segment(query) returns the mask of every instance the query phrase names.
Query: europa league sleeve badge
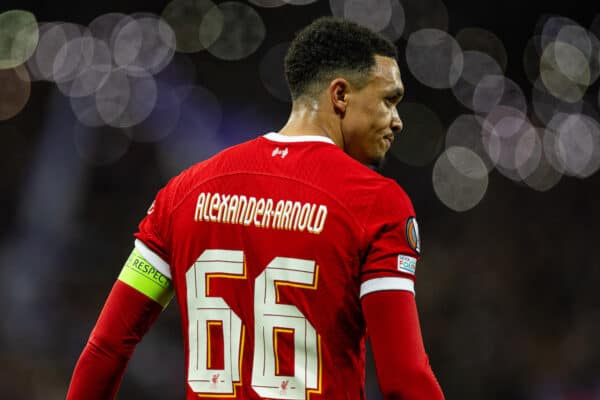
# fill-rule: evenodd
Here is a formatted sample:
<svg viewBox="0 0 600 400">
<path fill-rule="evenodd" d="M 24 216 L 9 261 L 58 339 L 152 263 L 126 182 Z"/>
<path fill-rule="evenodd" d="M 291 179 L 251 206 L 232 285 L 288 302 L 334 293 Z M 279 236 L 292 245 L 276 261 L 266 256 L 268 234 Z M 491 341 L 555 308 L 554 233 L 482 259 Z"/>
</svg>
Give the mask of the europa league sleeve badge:
<svg viewBox="0 0 600 400">
<path fill-rule="evenodd" d="M 408 217 L 406 225 L 406 236 L 409 247 L 413 250 L 420 255 L 421 247 L 418 224 L 415 217 Z"/>
</svg>

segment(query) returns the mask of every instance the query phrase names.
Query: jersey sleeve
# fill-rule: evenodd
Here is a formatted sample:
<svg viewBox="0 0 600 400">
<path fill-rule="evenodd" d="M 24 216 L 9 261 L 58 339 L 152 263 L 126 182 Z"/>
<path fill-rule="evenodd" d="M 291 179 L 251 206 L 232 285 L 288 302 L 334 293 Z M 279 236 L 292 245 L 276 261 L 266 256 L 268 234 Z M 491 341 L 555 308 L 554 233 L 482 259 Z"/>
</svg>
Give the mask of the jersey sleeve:
<svg viewBox="0 0 600 400">
<path fill-rule="evenodd" d="M 414 293 L 414 288 L 416 265 L 420 255 L 420 242 L 417 222 L 412 203 L 404 191 L 395 182 L 391 182 L 379 192 L 367 218 L 366 230 L 367 250 L 361 270 L 361 278 L 360 297 L 377 291 L 402 290 Z"/>
<path fill-rule="evenodd" d="M 139 252 L 142 257 L 167 278 L 171 279 L 170 260 L 170 243 L 169 239 L 170 223 L 170 212 L 173 194 L 174 185 L 173 180 L 158 192 L 154 200 L 147 211 L 146 215 L 141 221 L 138 227 L 138 231 L 134 235 L 135 239 L 135 249 Z"/>
</svg>

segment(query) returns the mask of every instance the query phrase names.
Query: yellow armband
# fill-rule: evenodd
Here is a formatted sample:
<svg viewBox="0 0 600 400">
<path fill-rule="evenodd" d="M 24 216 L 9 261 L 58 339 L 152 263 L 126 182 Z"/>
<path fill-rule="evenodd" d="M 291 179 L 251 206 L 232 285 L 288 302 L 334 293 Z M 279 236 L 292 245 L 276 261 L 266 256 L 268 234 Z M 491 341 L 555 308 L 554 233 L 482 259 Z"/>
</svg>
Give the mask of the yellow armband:
<svg viewBox="0 0 600 400">
<path fill-rule="evenodd" d="M 160 304 L 165 308 L 167 306 L 174 294 L 174 289 L 171 280 L 147 262 L 135 247 L 126 262 L 118 278 L 121 281 L 132 287 Z"/>
</svg>

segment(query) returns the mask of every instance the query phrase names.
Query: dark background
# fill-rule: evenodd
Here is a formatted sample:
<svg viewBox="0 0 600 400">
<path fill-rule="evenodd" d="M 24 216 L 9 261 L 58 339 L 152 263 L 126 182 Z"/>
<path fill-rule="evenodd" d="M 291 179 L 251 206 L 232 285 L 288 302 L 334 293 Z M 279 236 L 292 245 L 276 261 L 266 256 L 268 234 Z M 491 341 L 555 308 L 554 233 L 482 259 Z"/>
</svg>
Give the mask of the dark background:
<svg viewBox="0 0 600 400">
<path fill-rule="evenodd" d="M 432 366 L 448 399 L 600 400 L 600 250 L 599 173 L 583 180 L 565 177 L 548 192 L 537 192 L 492 171 L 487 192 L 480 205 L 461 214 L 447 208 L 436 197 L 431 182 L 432 164 L 412 168 L 391 156 L 382 173 L 397 180 L 411 197 L 419 219 L 423 249 L 416 289 L 424 338 Z M 170 178 L 157 161 L 161 143 L 132 143 L 125 155 L 110 165 L 92 166 L 78 158 L 69 129 L 42 129 L 53 121 L 75 118 L 51 83 L 34 81 L 30 100 L 24 110 L 8 121 L 0 121 L 0 299 L 5 313 L 0 323 L 0 397 L 4 399 L 64 399 L 72 369 L 110 289 L 132 247 L 132 234 L 155 194 Z M 271 46 L 291 39 L 295 32 L 318 16 L 331 14 L 327 0 L 304 6 L 286 6 L 270 9 L 254 7 L 264 19 L 268 36 L 255 53 L 240 61 L 221 61 L 205 51 L 190 55 L 197 83 L 211 90 L 220 99 L 223 115 L 217 149 L 278 128 L 285 122 L 290 104 L 273 98 L 258 79 L 260 60 Z M 478 27 L 492 31 L 504 42 L 508 55 L 506 75 L 518 83 L 529 97 L 531 88 L 523 71 L 522 54 L 540 16 L 546 13 L 564 15 L 589 28 L 598 10 L 589 2 L 535 2 L 513 1 L 493 2 L 460 0 L 447 3 L 450 35 L 465 27 Z M 177 308 L 172 304 L 138 347 L 125 376 L 119 397 L 123 399 L 182 399 L 184 391 L 183 357 Z M 32 11 L 39 21 L 68 21 L 86 25 L 101 13 L 149 11 L 160 14 L 167 2 L 122 0 L 97 2 L 61 1 L 1 1 L 0 12 L 16 8 Z M 449 90 L 433 90 L 422 85 L 409 74 L 402 54 L 407 41 L 400 39 L 398 43 L 407 101 L 423 103 L 436 112 L 445 129 L 458 114 L 466 112 Z M 368 378 L 368 398 L 378 398 L 372 369 Z M 596 97 L 597 84 L 588 90 Z"/>
</svg>

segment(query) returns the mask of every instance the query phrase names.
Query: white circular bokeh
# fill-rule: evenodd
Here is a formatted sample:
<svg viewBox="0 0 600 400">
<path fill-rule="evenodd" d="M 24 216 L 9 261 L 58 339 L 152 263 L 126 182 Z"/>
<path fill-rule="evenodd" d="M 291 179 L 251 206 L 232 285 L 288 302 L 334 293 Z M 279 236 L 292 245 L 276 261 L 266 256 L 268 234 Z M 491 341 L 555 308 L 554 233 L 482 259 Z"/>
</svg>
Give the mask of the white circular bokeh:
<svg viewBox="0 0 600 400">
<path fill-rule="evenodd" d="M 214 8 L 215 4 L 209 0 L 173 0 L 166 6 L 161 15 L 174 32 L 177 52 L 194 53 L 205 49 L 207 45 L 211 45 L 221 32 L 217 32 L 210 42 L 206 36 L 201 41 L 200 28 L 208 12 Z M 222 16 L 213 13 L 211 23 L 222 26 Z"/>
<path fill-rule="evenodd" d="M 487 54 L 476 51 L 465 51 L 463 55 L 464 59 L 463 69 L 460 77 L 452 88 L 453 94 L 463 105 L 471 110 L 476 110 L 473 102 L 474 98 L 475 90 L 481 81 L 488 76 L 502 76 L 502 69 L 494 59 Z"/>
<path fill-rule="evenodd" d="M 454 211 L 463 212 L 473 208 L 482 200 L 487 190 L 488 184 L 488 174 L 486 166 L 479 156 L 469 149 L 462 147 L 450 147 L 441 154 L 434 165 L 432 176 L 432 180 L 434 191 L 441 202 Z"/>
<path fill-rule="evenodd" d="M 406 60 L 410 71 L 416 79 L 425 85 L 437 89 L 449 88 L 455 85 L 462 73 L 464 61 L 462 51 L 454 38 L 445 32 L 437 29 L 423 29 L 413 33 L 409 38 L 406 48 Z"/>
<path fill-rule="evenodd" d="M 334 16 L 346 19 L 367 27 L 372 30 L 377 31 L 381 31 L 389 25 L 392 17 L 392 3 L 399 0 L 329 0 L 331 11 Z"/>
<path fill-rule="evenodd" d="M 255 52 L 265 39 L 266 29 L 261 16 L 252 8 L 242 3 L 230 1 L 222 3 L 210 9 L 200 25 L 200 40 L 210 53 L 218 58 L 230 61 L 243 59 Z M 222 24 L 217 21 L 222 20 Z"/>
</svg>

